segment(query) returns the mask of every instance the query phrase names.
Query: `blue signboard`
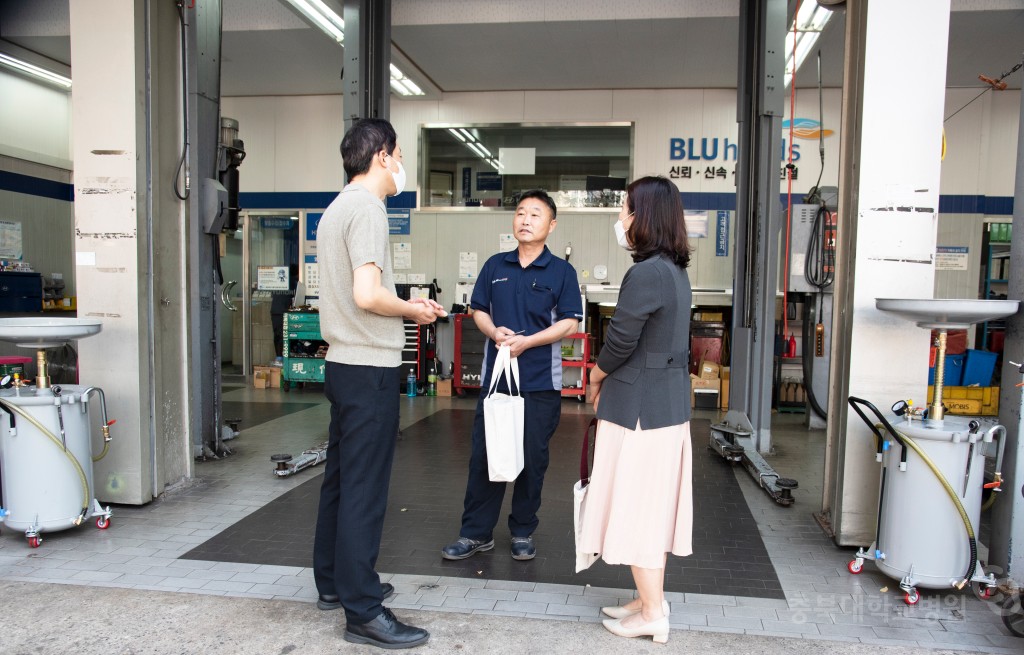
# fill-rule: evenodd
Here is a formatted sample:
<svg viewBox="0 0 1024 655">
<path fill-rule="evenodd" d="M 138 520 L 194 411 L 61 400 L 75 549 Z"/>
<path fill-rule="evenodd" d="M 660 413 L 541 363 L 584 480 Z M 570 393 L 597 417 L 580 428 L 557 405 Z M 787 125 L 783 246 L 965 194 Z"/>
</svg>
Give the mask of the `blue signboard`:
<svg viewBox="0 0 1024 655">
<path fill-rule="evenodd" d="M 724 257 L 728 256 L 729 237 L 729 211 L 718 211 L 717 213 L 715 234 L 716 254 L 717 257 Z"/>
<path fill-rule="evenodd" d="M 499 173 L 493 172 L 478 172 L 477 175 L 476 188 L 480 191 L 502 191 L 502 177 Z"/>
<path fill-rule="evenodd" d="M 260 217 L 260 226 L 264 229 L 280 229 L 284 230 L 291 229 L 295 223 L 288 217 Z"/>
<path fill-rule="evenodd" d="M 318 225 L 323 215 L 322 213 L 306 213 L 306 241 L 317 241 L 317 231 Z"/>
<path fill-rule="evenodd" d="M 462 195 L 464 199 L 469 199 L 471 196 L 471 178 L 472 170 L 469 166 L 462 169 Z"/>
<path fill-rule="evenodd" d="M 389 235 L 407 235 L 411 234 L 411 212 L 407 209 L 388 209 Z"/>
</svg>

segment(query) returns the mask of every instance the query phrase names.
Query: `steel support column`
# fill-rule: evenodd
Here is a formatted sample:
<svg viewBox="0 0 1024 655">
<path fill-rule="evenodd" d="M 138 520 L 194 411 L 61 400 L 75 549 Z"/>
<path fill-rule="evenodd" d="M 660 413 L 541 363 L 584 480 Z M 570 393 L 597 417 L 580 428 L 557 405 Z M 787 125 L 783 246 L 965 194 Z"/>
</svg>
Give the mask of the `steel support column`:
<svg viewBox="0 0 1024 655">
<path fill-rule="evenodd" d="M 343 70 L 344 126 L 346 133 L 356 120 L 364 117 L 389 119 L 391 27 L 391 0 L 344 0 L 343 17 L 345 24 L 345 65 Z"/>
<path fill-rule="evenodd" d="M 779 181 L 781 122 L 784 110 L 784 63 L 783 48 L 787 10 L 786 0 L 742 0 L 740 7 L 740 40 L 737 118 L 739 139 L 737 174 L 737 225 L 734 272 L 730 408 L 747 416 L 753 430 L 752 439 L 757 451 L 763 454 L 771 450 L 770 426 L 776 294 L 778 286 L 779 239 L 781 224 L 781 208 L 779 202 Z"/>
<path fill-rule="evenodd" d="M 215 191 L 205 180 L 218 180 L 218 144 L 220 140 L 220 82 L 222 5 L 220 0 L 195 0 L 194 7 L 185 2 L 186 30 L 186 60 L 188 127 L 187 177 L 189 186 L 188 207 L 188 262 L 189 340 L 188 367 L 190 426 L 196 457 L 219 450 L 221 403 L 221 360 L 218 325 L 220 320 L 218 266 L 219 260 L 218 235 L 205 233 L 204 211 L 217 200 L 210 197 Z"/>
<path fill-rule="evenodd" d="M 1024 310 L 1007 319 L 1002 368 L 999 421 L 1006 429 L 1006 444 L 1003 471 L 1004 479 L 1003 490 L 993 509 L 992 531 L 993 535 L 989 559 L 1019 585 L 1024 584 L 1024 438 L 1024 388 L 1014 386 L 1022 381 L 1021 369 L 1009 362 L 1024 363 Z M 1012 235 L 1008 293 L 1008 299 L 1024 300 L 1024 89 L 1022 89 L 1018 137 Z"/>
</svg>

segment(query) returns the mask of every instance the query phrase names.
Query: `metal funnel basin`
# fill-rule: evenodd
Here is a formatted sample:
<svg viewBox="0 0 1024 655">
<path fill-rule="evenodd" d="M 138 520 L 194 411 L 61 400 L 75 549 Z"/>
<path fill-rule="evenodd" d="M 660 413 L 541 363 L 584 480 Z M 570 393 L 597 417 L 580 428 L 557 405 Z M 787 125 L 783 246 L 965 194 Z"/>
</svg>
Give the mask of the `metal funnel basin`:
<svg viewBox="0 0 1024 655">
<path fill-rule="evenodd" d="M 1018 312 L 1020 301 L 1016 300 L 927 299 L 886 299 L 878 298 L 875 306 L 880 310 L 892 313 L 916 323 L 919 327 L 929 329 L 965 329 L 974 324 L 1004 318 Z"/>
<path fill-rule="evenodd" d="M 60 347 L 69 341 L 81 339 L 99 333 L 103 327 L 101 321 L 94 319 L 30 317 L 0 319 L 0 340 L 12 342 L 21 347 L 35 350 Z"/>
</svg>

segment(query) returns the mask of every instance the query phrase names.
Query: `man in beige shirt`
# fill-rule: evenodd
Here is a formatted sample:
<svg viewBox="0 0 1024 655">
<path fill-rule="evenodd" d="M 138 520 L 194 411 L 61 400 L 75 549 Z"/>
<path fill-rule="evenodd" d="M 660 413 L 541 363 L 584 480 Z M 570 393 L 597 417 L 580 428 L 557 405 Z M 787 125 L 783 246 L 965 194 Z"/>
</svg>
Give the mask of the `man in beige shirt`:
<svg viewBox="0 0 1024 655">
<path fill-rule="evenodd" d="M 404 342 L 403 317 L 422 325 L 446 314 L 436 302 L 428 300 L 401 300 L 395 293 L 390 255 L 385 197 L 401 194 L 406 180 L 394 128 L 384 119 L 362 119 L 347 132 L 340 146 L 349 183 L 324 213 L 317 230 L 320 295 L 321 334 L 329 346 L 325 368 L 325 393 L 331 403 L 329 441 L 314 544 L 314 576 L 319 595 L 318 607 L 326 610 L 344 607 L 347 622 L 345 640 L 390 649 L 415 647 L 428 641 L 429 632 L 401 623 L 381 602 L 394 591 L 392 585 L 382 585 L 374 567 L 379 551 L 399 418 L 399 369 Z"/>
</svg>

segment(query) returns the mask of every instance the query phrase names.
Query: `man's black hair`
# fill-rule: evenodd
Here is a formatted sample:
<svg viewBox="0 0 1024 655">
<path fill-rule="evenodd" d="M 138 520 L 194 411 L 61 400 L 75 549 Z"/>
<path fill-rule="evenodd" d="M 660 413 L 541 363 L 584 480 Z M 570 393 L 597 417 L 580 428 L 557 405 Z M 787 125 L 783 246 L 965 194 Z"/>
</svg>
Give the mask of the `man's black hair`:
<svg viewBox="0 0 1024 655">
<path fill-rule="evenodd" d="M 340 148 L 346 174 L 350 180 L 354 177 L 369 172 L 373 157 L 383 149 L 389 154 L 393 154 L 397 143 L 397 135 L 392 125 L 384 119 L 364 118 L 355 123 L 344 136 Z"/>
<path fill-rule="evenodd" d="M 533 190 L 529 190 L 521 194 L 519 198 L 519 204 L 524 200 L 533 198 L 538 199 L 545 203 L 550 208 L 552 215 L 552 220 L 557 220 L 557 208 L 555 203 L 548 193 L 540 189 L 535 189 Z"/>
</svg>

